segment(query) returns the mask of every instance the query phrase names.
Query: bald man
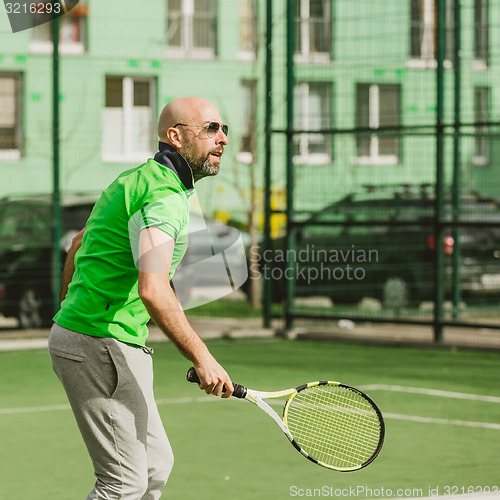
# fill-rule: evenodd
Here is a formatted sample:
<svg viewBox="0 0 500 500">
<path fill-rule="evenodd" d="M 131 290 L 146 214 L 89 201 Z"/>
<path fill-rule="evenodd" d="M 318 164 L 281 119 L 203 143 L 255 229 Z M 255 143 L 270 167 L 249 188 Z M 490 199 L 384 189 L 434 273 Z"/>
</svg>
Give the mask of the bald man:
<svg viewBox="0 0 500 500">
<path fill-rule="evenodd" d="M 170 284 L 172 276 L 186 249 L 186 230 L 189 214 L 189 199 L 194 192 L 194 184 L 198 179 L 218 174 L 228 131 L 215 107 L 202 98 L 177 98 L 164 107 L 158 122 L 159 150 L 155 157 L 138 167 L 123 173 L 105 190 L 95 206 L 84 230 L 74 239 L 65 264 L 60 309 L 55 317 L 49 340 L 49 350 L 54 370 L 62 382 L 93 464 L 97 481 L 87 499 L 159 499 L 173 465 L 173 454 L 154 399 L 153 386 L 152 350 L 145 346 L 148 333 L 147 323 L 151 318 L 194 366 L 201 380 L 200 388 L 215 396 L 230 397 L 233 387 L 230 378 L 188 322 Z M 222 395 L 223 385 L 228 390 Z M 71 491 L 67 497 L 75 498 Z"/>
</svg>

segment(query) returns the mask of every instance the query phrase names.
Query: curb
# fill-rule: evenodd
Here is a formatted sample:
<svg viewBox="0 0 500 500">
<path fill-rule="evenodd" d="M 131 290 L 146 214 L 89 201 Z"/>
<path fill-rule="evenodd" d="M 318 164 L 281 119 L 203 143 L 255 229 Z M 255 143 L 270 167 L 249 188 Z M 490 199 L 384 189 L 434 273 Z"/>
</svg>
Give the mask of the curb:
<svg viewBox="0 0 500 500">
<path fill-rule="evenodd" d="M 348 327 L 338 325 L 322 326 L 311 324 L 303 324 L 287 331 L 279 322 L 273 322 L 272 328 L 263 328 L 260 318 L 245 319 L 194 317 L 189 319 L 190 323 L 203 340 L 219 339 L 268 338 L 279 338 L 388 345 L 397 346 L 459 349 L 500 350 L 500 332 L 492 330 L 451 327 L 445 329 L 442 342 L 434 343 L 431 328 L 416 327 L 387 324 L 374 325 L 349 323 Z M 47 349 L 49 329 L 42 330 L 0 330 L 0 352 L 31 349 Z M 149 328 L 148 342 L 171 342 L 156 325 L 152 324 Z"/>
<path fill-rule="evenodd" d="M 48 338 L 41 339 L 4 339 L 0 340 L 0 352 L 15 351 L 19 350 L 40 349 L 48 349 Z"/>
</svg>

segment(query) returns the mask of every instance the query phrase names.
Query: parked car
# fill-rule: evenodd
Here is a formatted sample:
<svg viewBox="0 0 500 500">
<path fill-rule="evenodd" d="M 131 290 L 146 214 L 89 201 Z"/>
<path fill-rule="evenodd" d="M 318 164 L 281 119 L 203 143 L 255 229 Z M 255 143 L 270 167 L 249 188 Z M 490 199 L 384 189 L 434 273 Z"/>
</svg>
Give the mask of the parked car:
<svg viewBox="0 0 500 500">
<path fill-rule="evenodd" d="M 172 281 L 178 297 L 185 310 L 211 302 L 227 295 L 240 287 L 244 293 L 248 293 L 248 267 L 247 256 L 250 245 L 250 237 L 249 233 L 197 213 L 191 213 L 188 230 L 188 243 L 186 253 L 178 267 Z"/>
<path fill-rule="evenodd" d="M 21 329 L 49 326 L 53 315 L 52 269 L 54 224 L 51 196 L 27 196 L 0 200 L 0 313 L 5 316 L 17 318 Z M 244 287 L 248 275 L 246 255 L 249 244 L 249 234 L 194 213 L 190 222 L 188 248 L 174 279 L 174 285 L 181 301 L 185 307 L 193 307 L 226 295 L 236 288 Z M 93 207 L 95 198 L 82 196 L 66 196 L 62 201 L 62 236 L 60 244 L 62 264 L 74 235 L 84 227 Z"/>
<path fill-rule="evenodd" d="M 279 301 L 284 299 L 287 262 L 296 274 L 295 296 L 329 296 L 334 303 L 355 303 L 366 297 L 375 298 L 388 307 L 403 307 L 433 298 L 435 287 L 435 273 L 434 262 L 437 249 L 443 253 L 445 295 L 451 298 L 454 269 L 453 260 L 458 251 L 458 270 L 460 291 L 464 299 L 500 294 L 500 200 L 481 196 L 475 193 L 461 193 L 461 222 L 494 223 L 490 226 L 464 226 L 455 231 L 452 227 L 445 227 L 442 241 L 437 245 L 433 227 L 435 197 L 431 185 L 370 187 L 362 192 L 352 194 L 314 214 L 297 230 L 296 249 L 287 253 L 284 238 L 274 240 L 272 252 L 267 256 L 273 260 L 274 271 L 267 270 L 273 281 L 274 299 Z M 451 194 L 447 192 L 444 205 L 444 221 L 453 221 Z M 267 261 L 261 256 L 261 268 Z"/>
<path fill-rule="evenodd" d="M 47 195 L 37 196 L 11 197 L 0 200 L 0 312 L 5 316 L 18 318 L 19 328 L 37 328 L 49 325 L 54 311 L 52 286 L 54 217 L 51 197 Z M 61 201 L 62 209 L 62 228 L 60 244 L 61 258 L 63 263 L 72 238 L 77 232 L 83 228 L 94 204 L 94 199 L 87 196 L 73 195 L 64 197 Z"/>
</svg>

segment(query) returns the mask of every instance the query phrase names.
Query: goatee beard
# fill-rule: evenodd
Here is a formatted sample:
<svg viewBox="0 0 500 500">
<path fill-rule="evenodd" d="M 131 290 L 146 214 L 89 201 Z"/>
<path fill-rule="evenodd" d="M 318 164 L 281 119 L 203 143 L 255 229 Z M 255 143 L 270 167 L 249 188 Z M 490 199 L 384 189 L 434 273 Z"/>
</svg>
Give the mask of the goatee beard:
<svg viewBox="0 0 500 500">
<path fill-rule="evenodd" d="M 195 158 L 191 158 L 190 155 L 184 155 L 192 170 L 194 179 L 196 181 L 202 178 L 209 176 L 214 176 L 218 174 L 219 170 L 219 165 L 215 165 L 210 162 L 210 158 L 211 152 L 206 156 Z"/>
</svg>

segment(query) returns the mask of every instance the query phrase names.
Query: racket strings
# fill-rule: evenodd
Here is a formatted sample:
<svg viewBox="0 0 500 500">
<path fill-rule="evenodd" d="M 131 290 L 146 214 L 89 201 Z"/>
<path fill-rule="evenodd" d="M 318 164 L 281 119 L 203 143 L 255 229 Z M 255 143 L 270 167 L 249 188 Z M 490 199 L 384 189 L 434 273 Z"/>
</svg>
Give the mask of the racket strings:
<svg viewBox="0 0 500 500">
<path fill-rule="evenodd" d="M 295 434 L 302 447 L 307 448 L 308 453 L 321 461 L 339 467 L 348 467 L 363 463 L 366 457 L 366 452 L 359 449 L 360 444 L 355 442 L 360 440 L 362 447 L 371 446 L 366 438 L 366 431 L 357 429 L 353 420 L 357 416 L 352 411 L 348 414 L 350 418 L 341 418 L 343 409 L 338 406 L 334 409 L 334 417 L 331 421 L 325 420 L 324 416 L 318 413 L 316 403 L 313 412 L 307 412 L 303 421 Z M 339 441 L 331 438 L 334 431 L 340 433 L 344 438 L 350 434 L 350 438 Z M 304 418 L 303 407 L 301 413 Z"/>
<path fill-rule="evenodd" d="M 381 427 L 378 415 L 368 400 L 361 394 L 351 388 L 331 385 L 320 385 L 309 387 L 299 392 L 287 403 L 286 416 L 286 422 L 294 439 L 308 454 L 324 464 L 334 467 L 343 468 L 355 467 L 363 464 L 376 452 L 380 439 Z"/>
<path fill-rule="evenodd" d="M 359 446 L 369 446 L 369 440 L 366 439 L 366 429 L 359 427 L 359 419 L 366 416 L 366 409 L 361 412 L 354 411 L 349 407 L 343 405 L 352 404 L 342 401 L 340 406 L 325 408 L 333 417 L 331 421 L 325 420 L 323 415 L 319 418 L 309 418 L 308 425 L 317 432 L 316 439 L 316 449 L 324 454 L 319 456 L 322 461 L 334 460 L 337 466 L 341 466 L 343 460 L 347 466 L 353 466 L 357 464 L 362 463 L 365 458 L 366 452 Z M 335 442 L 332 432 L 338 432 L 343 438 L 343 440 Z M 304 441 L 310 446 L 314 446 L 314 441 L 310 438 Z"/>
<path fill-rule="evenodd" d="M 356 407 L 355 412 L 350 406 L 353 402 L 341 401 L 346 405 L 335 408 L 333 414 L 335 417 L 332 422 L 333 429 L 327 425 L 317 426 L 318 432 L 322 434 L 323 438 L 328 438 L 321 440 L 324 448 L 331 449 L 335 443 L 337 447 L 337 450 L 333 456 L 339 460 L 342 455 L 346 463 L 352 466 L 363 462 L 367 457 L 367 448 L 368 450 L 368 458 L 371 454 L 370 445 L 371 441 L 367 432 L 367 426 L 363 423 L 367 415 L 365 405 Z M 342 441 L 336 443 L 332 439 L 332 431 L 336 431 L 343 437 Z M 372 443 L 376 449 L 377 442 Z"/>
</svg>

